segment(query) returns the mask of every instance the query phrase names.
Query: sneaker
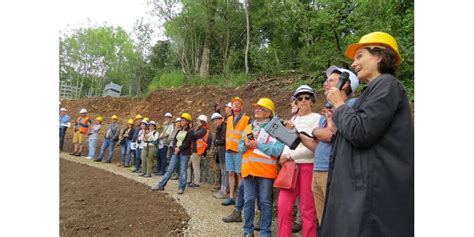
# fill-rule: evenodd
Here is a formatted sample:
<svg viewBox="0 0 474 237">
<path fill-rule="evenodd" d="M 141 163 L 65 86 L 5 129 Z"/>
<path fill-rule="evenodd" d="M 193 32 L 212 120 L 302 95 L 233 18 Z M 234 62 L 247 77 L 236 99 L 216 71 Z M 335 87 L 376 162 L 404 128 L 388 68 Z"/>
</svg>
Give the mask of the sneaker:
<svg viewBox="0 0 474 237">
<path fill-rule="evenodd" d="M 222 218 L 223 222 L 227 223 L 236 222 L 242 222 L 241 212 L 235 209 L 234 208 L 232 212 L 229 216 Z"/>
<path fill-rule="evenodd" d="M 92 158 L 88 156 L 83 158 L 90 160 Z"/>
<path fill-rule="evenodd" d="M 175 174 L 174 173 L 170 179 L 173 180 L 177 180 L 180 178 Z"/>
<path fill-rule="evenodd" d="M 244 235 L 242 236 L 247 237 L 254 237 L 254 233 L 244 233 Z"/>
<path fill-rule="evenodd" d="M 210 190 L 213 192 L 219 192 L 220 191 L 220 187 L 214 187 Z"/>
<path fill-rule="evenodd" d="M 142 177 L 152 177 L 152 175 L 145 175 Z"/>
<path fill-rule="evenodd" d="M 131 172 L 135 172 L 136 168 L 135 166 L 132 166 L 127 169 L 131 171 Z"/>
<path fill-rule="evenodd" d="M 219 191 L 219 192 L 214 193 L 213 196 L 214 198 L 219 199 L 224 199 L 226 198 L 226 194 L 223 193 Z"/>
<path fill-rule="evenodd" d="M 145 174 L 142 173 L 138 174 L 138 176 L 145 176 L 143 175 Z"/>
<path fill-rule="evenodd" d="M 302 227 L 302 225 L 294 222 L 292 225 L 292 233 L 297 233 L 301 231 Z"/>
<path fill-rule="evenodd" d="M 151 189 L 153 191 L 163 191 L 164 189 L 165 188 L 160 186 L 156 186 Z"/>
<path fill-rule="evenodd" d="M 199 188 L 199 185 L 197 184 L 192 183 L 188 185 L 190 186 L 188 187 L 195 188 Z"/>
<path fill-rule="evenodd" d="M 233 198 L 229 197 L 230 198 L 225 199 L 222 203 L 223 206 L 235 205 L 235 200 Z"/>
<path fill-rule="evenodd" d="M 181 195 L 182 194 L 184 193 L 184 190 L 182 189 L 178 189 L 177 194 Z"/>
<path fill-rule="evenodd" d="M 111 163 L 111 161 L 109 160 L 107 160 L 103 163 Z"/>
<path fill-rule="evenodd" d="M 79 157 L 82 155 L 80 154 L 82 153 L 78 152 L 73 155 Z"/>
<path fill-rule="evenodd" d="M 101 162 L 101 160 L 92 160 L 95 162 Z"/>
<path fill-rule="evenodd" d="M 73 152 L 68 154 L 74 156 L 76 153 L 77 152 Z"/>
</svg>

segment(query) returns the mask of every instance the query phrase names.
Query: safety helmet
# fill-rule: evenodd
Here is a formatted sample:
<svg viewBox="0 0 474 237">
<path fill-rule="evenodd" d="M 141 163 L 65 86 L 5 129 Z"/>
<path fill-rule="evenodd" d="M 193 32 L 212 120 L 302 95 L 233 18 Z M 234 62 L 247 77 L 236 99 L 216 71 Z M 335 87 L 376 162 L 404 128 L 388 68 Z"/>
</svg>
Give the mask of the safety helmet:
<svg viewBox="0 0 474 237">
<path fill-rule="evenodd" d="M 294 98 L 295 96 L 295 98 L 300 94 L 304 93 L 312 95 L 314 97 L 315 97 L 315 93 L 313 89 L 309 86 L 307 85 L 302 85 L 298 87 L 295 91 L 293 95 Z"/>
<path fill-rule="evenodd" d="M 81 115 L 83 113 L 87 113 L 87 110 L 84 108 L 83 107 L 80 111 Z"/>
<path fill-rule="evenodd" d="M 134 119 L 128 119 L 127 123 L 130 124 L 134 124 Z"/>
<path fill-rule="evenodd" d="M 222 115 L 216 112 L 214 113 L 213 113 L 211 117 L 211 121 L 215 119 L 219 119 L 222 118 Z"/>
<path fill-rule="evenodd" d="M 101 116 L 97 116 L 99 117 L 96 117 L 96 120 L 100 122 L 103 122 L 103 118 Z"/>
<path fill-rule="evenodd" d="M 232 107 L 232 102 L 230 102 L 224 105 L 227 107 L 233 108 Z"/>
<path fill-rule="evenodd" d="M 140 123 L 140 124 L 144 124 L 148 126 L 148 121 L 147 121 L 143 119 Z"/>
<path fill-rule="evenodd" d="M 176 118 L 175 122 L 180 122 L 181 120 L 181 118 L 179 117 L 177 118 Z"/>
<path fill-rule="evenodd" d="M 399 51 L 398 45 L 394 37 L 387 33 L 383 32 L 372 32 L 361 37 L 359 43 L 355 43 L 348 46 L 345 52 L 345 56 L 346 56 L 351 59 L 354 60 L 355 52 L 360 48 L 367 45 L 379 45 L 388 47 L 393 50 L 396 55 L 397 59 L 396 60 L 396 65 L 399 65 L 401 61 L 401 57 Z"/>
<path fill-rule="evenodd" d="M 63 112 L 67 112 L 66 108 L 61 108 L 60 111 Z"/>
<path fill-rule="evenodd" d="M 148 117 L 145 117 L 142 119 L 148 123 L 150 120 Z"/>
<path fill-rule="evenodd" d="M 150 120 L 149 125 L 154 125 L 156 128 L 156 122 L 155 121 L 151 121 Z"/>
<path fill-rule="evenodd" d="M 243 100 L 239 97 L 235 97 L 233 98 L 232 98 L 231 102 L 233 103 L 235 101 L 241 101 L 239 102 L 243 105 L 244 104 Z"/>
<path fill-rule="evenodd" d="M 118 119 L 118 116 L 116 115 L 114 115 L 110 118 L 113 119 Z"/>
<path fill-rule="evenodd" d="M 172 114 L 168 112 L 165 114 L 165 117 L 172 117 Z"/>
<path fill-rule="evenodd" d="M 340 73 L 345 72 L 349 73 L 350 87 L 351 85 L 352 92 L 354 92 L 357 88 L 359 84 L 359 80 L 356 75 L 355 73 L 350 70 L 342 68 L 340 68 L 334 65 L 331 65 L 326 71 L 326 76 L 329 78 L 331 74 L 335 72 L 336 71 Z"/>
<path fill-rule="evenodd" d="M 135 120 L 139 119 L 143 119 L 143 116 L 139 114 L 137 114 L 135 118 Z"/>
<path fill-rule="evenodd" d="M 192 121 L 192 116 L 188 113 L 182 113 L 181 116 L 181 118 L 183 118 L 189 121 Z"/>
<path fill-rule="evenodd" d="M 269 110 L 274 114 L 275 110 L 275 107 L 273 101 L 268 98 L 260 98 L 256 104 L 253 105 L 256 106 L 260 106 Z"/>
<path fill-rule="evenodd" d="M 198 120 L 200 120 L 206 123 L 207 123 L 208 119 L 207 121 L 207 116 L 205 115 L 199 115 L 198 118 Z"/>
</svg>

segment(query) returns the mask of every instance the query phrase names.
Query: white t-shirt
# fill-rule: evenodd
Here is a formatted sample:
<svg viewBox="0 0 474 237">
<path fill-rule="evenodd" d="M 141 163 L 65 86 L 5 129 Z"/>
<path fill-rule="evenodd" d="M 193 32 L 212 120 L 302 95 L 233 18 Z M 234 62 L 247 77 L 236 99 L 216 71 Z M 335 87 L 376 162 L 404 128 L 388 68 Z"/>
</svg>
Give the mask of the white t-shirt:
<svg viewBox="0 0 474 237">
<path fill-rule="evenodd" d="M 317 113 L 311 113 L 304 116 L 295 115 L 291 120 L 295 125 L 296 129 L 301 132 L 303 131 L 311 135 L 313 130 L 319 127 L 319 122 L 321 115 Z M 282 155 L 289 154 L 292 159 L 297 163 L 314 163 L 314 152 L 309 149 L 300 143 L 295 150 L 291 150 L 288 146 L 285 145 Z"/>
</svg>

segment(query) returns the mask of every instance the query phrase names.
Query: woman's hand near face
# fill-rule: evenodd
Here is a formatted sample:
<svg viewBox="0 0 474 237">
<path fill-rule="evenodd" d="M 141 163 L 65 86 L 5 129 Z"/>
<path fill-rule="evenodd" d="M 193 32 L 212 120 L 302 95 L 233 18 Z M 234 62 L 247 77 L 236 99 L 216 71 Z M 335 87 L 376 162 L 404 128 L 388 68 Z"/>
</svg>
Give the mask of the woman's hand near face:
<svg viewBox="0 0 474 237">
<path fill-rule="evenodd" d="M 344 104 L 344 101 L 346 97 L 344 93 L 337 88 L 335 87 L 331 87 L 328 92 L 327 96 L 327 100 L 332 104 L 335 109 Z"/>
</svg>

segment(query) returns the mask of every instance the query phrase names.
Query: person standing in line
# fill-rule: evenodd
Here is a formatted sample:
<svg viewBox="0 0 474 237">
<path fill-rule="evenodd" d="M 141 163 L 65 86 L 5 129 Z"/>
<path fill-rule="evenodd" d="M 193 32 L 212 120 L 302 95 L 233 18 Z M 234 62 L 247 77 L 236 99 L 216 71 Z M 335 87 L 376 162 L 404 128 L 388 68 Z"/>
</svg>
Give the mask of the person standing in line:
<svg viewBox="0 0 474 237">
<path fill-rule="evenodd" d="M 138 176 L 151 177 L 152 169 L 152 164 L 153 156 L 156 152 L 156 149 L 158 145 L 159 139 L 158 139 L 160 135 L 158 131 L 156 131 L 156 121 L 150 121 L 147 128 L 145 128 L 144 132 L 139 134 L 139 138 L 142 142 L 143 146 L 141 156 L 142 154 L 142 172 Z"/>
<path fill-rule="evenodd" d="M 214 143 L 217 148 L 217 158 L 219 162 L 220 172 L 220 180 L 221 185 L 220 186 L 220 190 L 213 195 L 216 199 L 225 199 L 227 195 L 228 183 L 228 177 L 226 169 L 225 160 L 225 152 L 226 130 L 227 125 L 222 115 L 218 113 L 214 113 L 211 117 L 211 122 L 213 122 L 216 127 L 215 139 Z"/>
<path fill-rule="evenodd" d="M 191 155 L 191 148 L 192 138 L 193 132 L 189 125 L 192 121 L 192 116 L 188 113 L 181 114 L 180 127 L 173 141 L 174 147 L 174 152 L 167 170 L 161 181 L 154 187 L 153 186 L 152 191 L 160 190 L 164 190 L 165 187 L 170 178 L 172 173 L 176 167 L 178 159 L 180 161 L 180 169 L 179 176 L 178 195 L 183 194 L 186 187 L 187 174 L 186 170 L 189 158 Z"/>
<path fill-rule="evenodd" d="M 94 160 L 96 147 L 97 147 L 97 141 L 99 134 L 99 132 L 102 126 L 103 118 L 100 116 L 99 116 L 93 121 L 95 122 L 91 125 L 91 129 L 88 130 L 88 131 L 89 151 L 87 159 L 92 160 Z"/>
<path fill-rule="evenodd" d="M 91 119 L 90 118 L 87 114 L 87 110 L 83 107 L 80 111 L 80 116 L 76 119 L 75 130 L 73 138 L 74 150 L 70 155 L 79 156 L 81 156 L 83 145 L 85 138 L 86 134 L 88 133 L 88 129 L 91 123 Z"/>
<path fill-rule="evenodd" d="M 156 153 L 157 161 L 157 165 L 156 172 L 158 176 L 160 176 L 164 175 L 167 166 L 166 155 L 172 139 L 171 135 L 173 131 L 174 128 L 172 120 L 173 117 L 171 113 L 167 112 L 165 115 L 165 120 L 163 124 L 163 130 L 161 134 L 160 135 L 159 139 L 163 146 L 157 150 L 157 155 Z"/>
<path fill-rule="evenodd" d="M 63 152 L 64 140 L 67 128 L 71 127 L 70 126 L 70 118 L 68 114 L 67 115 L 67 111 L 65 108 L 61 108 L 60 110 L 59 121 L 59 129 L 60 145 L 59 143 L 60 152 Z"/>
<path fill-rule="evenodd" d="M 121 162 L 119 166 L 129 167 L 131 158 L 131 142 L 134 130 L 134 120 L 130 118 L 127 122 L 127 126 L 123 131 L 119 139 L 119 143 L 121 147 Z"/>
<path fill-rule="evenodd" d="M 108 147 L 109 153 L 105 163 L 111 163 L 111 162 L 113 158 L 113 152 L 121 130 L 120 126 L 117 121 L 118 121 L 118 116 L 116 115 L 111 116 L 112 123 L 108 125 L 104 138 L 105 138 L 98 156 L 97 160 L 94 161 L 99 162 L 101 162 L 104 155 L 105 151 Z"/>
<path fill-rule="evenodd" d="M 199 115 L 197 121 L 197 127 L 192 137 L 192 155 L 190 160 L 188 164 L 187 175 L 187 181 L 188 187 L 197 188 L 199 187 L 200 179 L 200 171 L 201 159 L 204 159 L 203 155 L 205 150 L 207 147 L 207 139 L 209 135 L 208 133 L 207 116 L 205 115 Z M 192 181 L 191 178 L 193 177 L 195 178 Z"/>
</svg>

